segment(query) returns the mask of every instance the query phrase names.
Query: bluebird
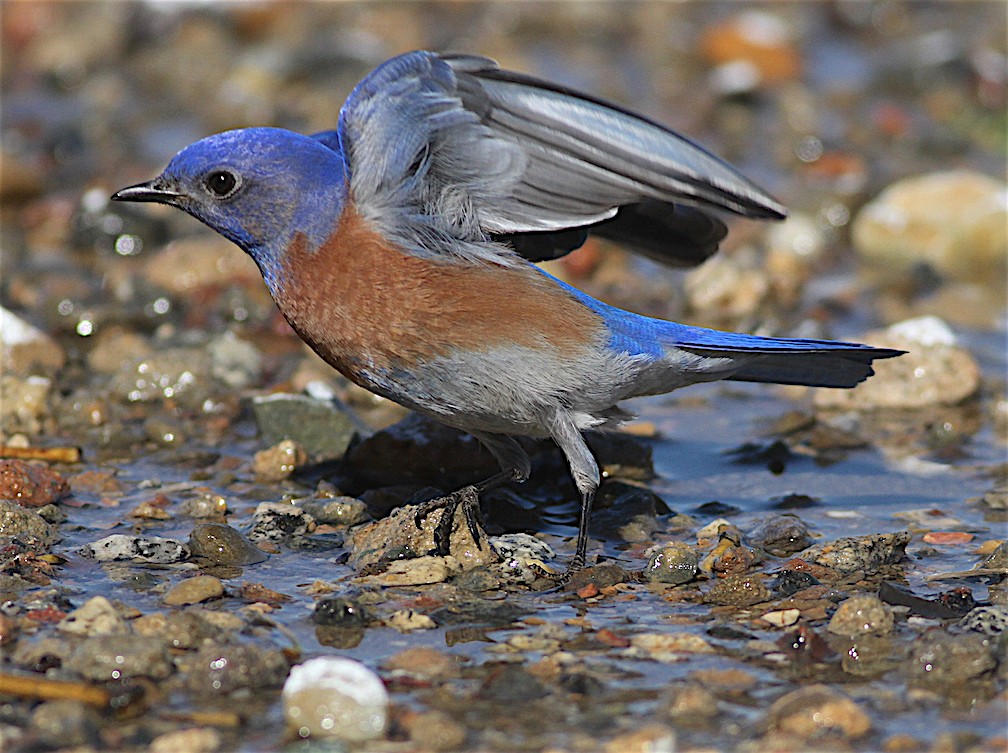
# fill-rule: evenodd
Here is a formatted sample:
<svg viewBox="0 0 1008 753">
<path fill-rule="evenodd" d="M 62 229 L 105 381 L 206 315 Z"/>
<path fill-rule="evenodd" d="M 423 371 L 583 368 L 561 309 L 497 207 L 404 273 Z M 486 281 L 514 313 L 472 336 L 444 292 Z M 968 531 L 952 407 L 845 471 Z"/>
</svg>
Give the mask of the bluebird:
<svg viewBox="0 0 1008 753">
<path fill-rule="evenodd" d="M 629 416 L 618 404 L 628 398 L 665 393 L 694 383 L 726 380 L 850 388 L 873 374 L 872 361 L 897 356 L 901 351 L 826 340 L 771 338 L 712 330 L 637 315 L 600 302 L 544 272 L 534 262 L 560 257 L 594 235 L 613 239 L 653 257 L 679 264 L 696 264 L 714 253 L 727 231 L 718 211 L 771 220 L 786 216 L 781 205 L 722 160 L 673 131 L 624 108 L 546 81 L 503 69 L 485 57 L 415 51 L 391 58 L 356 85 L 339 113 L 337 129 L 308 136 L 277 128 L 247 128 L 211 135 L 181 150 L 157 178 L 116 192 L 114 200 L 163 203 L 182 209 L 238 245 L 254 259 L 278 308 L 301 338 L 342 375 L 371 391 L 476 437 L 499 462 L 500 473 L 426 505 L 425 509 L 445 508 L 435 536 L 435 548 L 445 554 L 454 513 L 461 503 L 472 529 L 480 493 L 502 482 L 527 480 L 531 464 L 516 436 L 552 438 L 566 457 L 581 503 L 578 538 L 567 576 L 585 564 L 588 520 L 601 472 L 581 432 L 616 427 Z"/>
</svg>

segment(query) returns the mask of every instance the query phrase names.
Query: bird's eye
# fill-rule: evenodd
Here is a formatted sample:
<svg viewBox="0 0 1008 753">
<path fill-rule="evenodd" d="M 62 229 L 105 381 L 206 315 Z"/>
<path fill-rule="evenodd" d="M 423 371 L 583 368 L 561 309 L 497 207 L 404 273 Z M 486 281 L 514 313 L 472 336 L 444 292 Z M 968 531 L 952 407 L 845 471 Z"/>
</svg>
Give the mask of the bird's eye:
<svg viewBox="0 0 1008 753">
<path fill-rule="evenodd" d="M 234 174 L 225 170 L 217 170 L 209 174 L 205 180 L 205 184 L 210 193 L 219 198 L 226 198 L 232 195 L 237 189 L 239 185 L 239 178 Z"/>
</svg>

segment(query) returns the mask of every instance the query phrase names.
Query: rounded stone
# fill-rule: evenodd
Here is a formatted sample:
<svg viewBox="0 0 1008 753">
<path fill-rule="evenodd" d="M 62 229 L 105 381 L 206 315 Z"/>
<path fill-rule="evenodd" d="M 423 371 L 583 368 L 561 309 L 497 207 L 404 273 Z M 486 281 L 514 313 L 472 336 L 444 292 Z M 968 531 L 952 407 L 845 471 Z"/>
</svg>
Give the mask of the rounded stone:
<svg viewBox="0 0 1008 753">
<path fill-rule="evenodd" d="M 163 600 L 166 605 L 173 606 L 179 606 L 195 604 L 221 597 L 224 592 L 223 585 L 220 579 L 207 575 L 202 575 L 186 579 L 177 584 L 164 594 Z"/>
<path fill-rule="evenodd" d="M 729 606 L 745 607 L 771 600 L 771 593 L 758 577 L 749 575 L 735 575 L 717 580 L 707 593 L 706 600 L 710 603 Z"/>
<path fill-rule="evenodd" d="M 218 523 L 202 523 L 194 527 L 189 538 L 189 548 L 191 556 L 204 558 L 218 565 L 229 566 L 241 566 L 258 563 L 267 559 L 267 555 L 238 531 L 230 526 Z"/>
<path fill-rule="evenodd" d="M 893 629 L 894 621 L 891 609 L 875 596 L 866 594 L 851 597 L 841 603 L 831 618 L 827 628 L 831 633 L 848 636 L 854 636 L 864 634 L 887 634 Z"/>
<path fill-rule="evenodd" d="M 331 737 L 350 742 L 364 741 L 383 737 L 388 721 L 388 694 L 380 678 L 375 673 L 359 662 L 341 657 L 326 656 L 316 658 L 292 668 L 283 689 L 282 696 L 285 719 L 300 737 Z"/>
<path fill-rule="evenodd" d="M 81 643 L 66 660 L 64 668 L 90 680 L 113 681 L 139 676 L 160 679 L 168 677 L 175 669 L 166 649 L 160 644 L 140 635 L 108 635 L 90 637 Z"/>
<path fill-rule="evenodd" d="M 698 558 L 696 553 L 689 545 L 679 542 L 670 542 L 652 555 L 645 569 L 645 573 L 648 579 L 654 582 L 678 585 L 690 581 L 695 577 L 698 567 Z"/>
<path fill-rule="evenodd" d="M 771 727 L 808 740 L 814 739 L 824 734 L 838 735 L 844 738 L 859 738 L 871 730 L 871 722 L 867 714 L 852 700 L 821 685 L 814 685 L 796 690 L 783 696 L 773 703 L 768 714 Z"/>
</svg>

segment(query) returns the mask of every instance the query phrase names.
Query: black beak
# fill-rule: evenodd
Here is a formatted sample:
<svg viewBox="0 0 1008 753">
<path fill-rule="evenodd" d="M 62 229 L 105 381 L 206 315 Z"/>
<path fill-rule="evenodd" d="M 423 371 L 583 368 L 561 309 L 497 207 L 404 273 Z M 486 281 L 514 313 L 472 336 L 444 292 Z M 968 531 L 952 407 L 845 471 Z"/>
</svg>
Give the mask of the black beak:
<svg viewBox="0 0 1008 753">
<path fill-rule="evenodd" d="M 167 187 L 161 178 L 156 178 L 150 181 L 121 189 L 112 195 L 111 199 L 115 201 L 146 202 L 154 202 L 172 205 L 177 205 L 183 195 Z"/>
</svg>

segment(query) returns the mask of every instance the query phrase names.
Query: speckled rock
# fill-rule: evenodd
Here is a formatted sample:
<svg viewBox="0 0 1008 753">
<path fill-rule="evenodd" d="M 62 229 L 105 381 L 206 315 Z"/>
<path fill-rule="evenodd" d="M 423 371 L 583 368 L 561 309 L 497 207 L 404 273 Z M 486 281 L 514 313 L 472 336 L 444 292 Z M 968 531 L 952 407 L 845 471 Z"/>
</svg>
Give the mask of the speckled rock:
<svg viewBox="0 0 1008 753">
<path fill-rule="evenodd" d="M 24 507 L 39 507 L 57 502 L 70 493 L 70 486 L 62 476 L 46 467 L 29 463 L 19 459 L 0 459 L 0 498 L 15 502 Z"/>
<path fill-rule="evenodd" d="M 304 500 L 301 505 L 303 510 L 313 517 L 318 523 L 341 527 L 350 527 L 367 521 L 370 517 L 366 504 L 358 499 L 346 496 L 338 496 L 333 498 Z"/>
<path fill-rule="evenodd" d="M 101 562 L 118 561 L 140 561 L 159 564 L 165 564 L 182 561 L 188 557 L 188 548 L 177 540 L 153 536 L 137 536 L 122 534 L 114 534 L 82 547 L 82 553 Z"/>
<path fill-rule="evenodd" d="M 885 269 L 889 275 L 895 270 L 909 271 L 915 264 L 927 263 L 945 277 L 988 283 L 1003 282 L 1005 266 L 1008 261 L 1008 207 L 1006 203 L 1008 188 L 1003 180 L 964 170 L 933 173 L 907 178 L 891 185 L 858 213 L 852 227 L 853 245 L 862 258 Z"/>
<path fill-rule="evenodd" d="M 746 539 L 753 545 L 761 548 L 770 554 L 779 557 L 785 557 L 802 550 L 809 546 L 812 542 L 808 527 L 798 516 L 789 514 L 774 514 L 763 520 L 747 533 Z"/>
<path fill-rule="evenodd" d="M 679 542 L 669 542 L 651 556 L 645 569 L 645 574 L 649 581 L 676 585 L 688 582 L 696 576 L 698 565 L 698 557 L 693 548 L 686 544 Z"/>
<path fill-rule="evenodd" d="M 217 565 L 230 566 L 242 566 L 258 563 L 267 559 L 267 554 L 253 544 L 237 530 L 227 525 L 218 523 L 203 523 L 195 526 L 190 534 L 188 542 L 191 557 L 201 557 Z"/>
<path fill-rule="evenodd" d="M 299 507 L 290 503 L 280 502 L 263 502 L 258 505 L 255 511 L 253 519 L 253 526 L 249 533 L 249 538 L 254 542 L 280 542 L 293 537 L 301 537 L 305 536 L 315 529 L 315 522 L 313 518 Z"/>
<path fill-rule="evenodd" d="M 195 604 L 221 597 L 224 591 L 222 582 L 217 577 L 206 575 L 199 575 L 182 581 L 174 586 L 165 593 L 162 601 L 168 606 L 181 606 Z"/>
<path fill-rule="evenodd" d="M 876 596 L 865 594 L 861 594 L 849 598 L 841 603 L 831 618 L 827 628 L 832 633 L 840 635 L 853 636 L 867 633 L 878 634 L 884 634 L 893 630 L 894 622 L 891 609 Z"/>
<path fill-rule="evenodd" d="M 139 676 L 160 679 L 167 677 L 174 671 L 173 663 L 164 646 L 141 635 L 104 635 L 89 637 L 76 648 L 64 664 L 64 668 L 88 679 L 104 682 Z"/>
<path fill-rule="evenodd" d="M 35 511 L 23 508 L 14 502 L 0 498 L 0 539 L 7 537 L 15 537 L 37 541 L 42 546 L 47 546 L 53 543 L 57 538 L 54 528 Z"/>
<path fill-rule="evenodd" d="M 892 534 L 874 534 L 857 537 L 846 537 L 815 545 L 803 551 L 799 556 L 804 560 L 828 567 L 844 573 L 862 570 L 868 573 L 876 572 L 883 565 L 897 563 L 905 557 L 905 548 L 912 538 L 910 531 L 900 531 Z"/>
<path fill-rule="evenodd" d="M 121 635 L 130 632 L 128 624 L 111 603 L 103 596 L 94 596 L 76 609 L 68 613 L 66 617 L 58 623 L 58 629 L 64 632 L 79 635 L 89 636 L 94 635 Z"/>
<path fill-rule="evenodd" d="M 722 579 L 718 579 L 708 591 L 705 598 L 707 602 L 720 605 L 744 607 L 770 600 L 771 596 L 769 589 L 764 585 L 761 579 L 753 575 L 734 575 Z"/>
<path fill-rule="evenodd" d="M 359 662 L 341 657 L 326 656 L 313 659 L 292 668 L 283 689 L 282 696 L 285 717 L 288 725 L 300 737 L 330 737 L 350 742 L 360 742 L 383 737 L 388 721 L 388 694 L 382 681 L 375 673 Z"/>
<path fill-rule="evenodd" d="M 1008 633 L 1008 607 L 999 605 L 989 605 L 975 608 L 962 618 L 960 625 L 969 630 L 992 636 Z"/>
</svg>

